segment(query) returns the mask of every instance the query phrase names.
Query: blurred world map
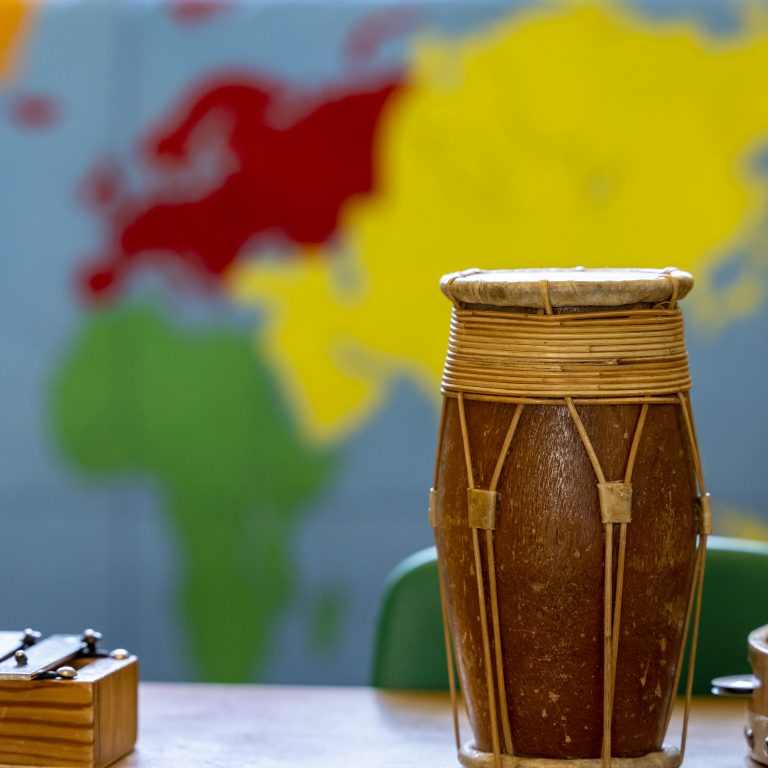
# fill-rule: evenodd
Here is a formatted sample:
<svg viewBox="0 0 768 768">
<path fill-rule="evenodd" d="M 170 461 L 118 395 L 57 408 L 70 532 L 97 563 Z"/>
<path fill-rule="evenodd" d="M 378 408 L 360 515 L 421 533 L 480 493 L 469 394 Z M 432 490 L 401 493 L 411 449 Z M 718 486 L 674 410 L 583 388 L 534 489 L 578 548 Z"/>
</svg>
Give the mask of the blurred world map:
<svg viewBox="0 0 768 768">
<path fill-rule="evenodd" d="M 3 252 L 0 345 L 4 362 L 0 484 L 4 521 L 2 613 L 9 628 L 43 622 L 48 632 L 101 624 L 110 640 L 140 653 L 146 678 L 361 683 L 367 679 L 376 608 L 387 573 L 402 557 L 431 543 L 426 510 L 450 306 L 436 287 L 441 274 L 469 267 L 671 266 L 693 272 L 697 286 L 684 303 L 699 433 L 719 533 L 768 539 L 767 479 L 760 462 L 768 420 L 763 388 L 768 366 L 768 103 L 763 94 L 768 61 L 768 6 L 763 2 L 367 2 L 224 0 L 76 0 L 42 3 L 7 0 L 0 8 L 0 234 Z"/>
</svg>

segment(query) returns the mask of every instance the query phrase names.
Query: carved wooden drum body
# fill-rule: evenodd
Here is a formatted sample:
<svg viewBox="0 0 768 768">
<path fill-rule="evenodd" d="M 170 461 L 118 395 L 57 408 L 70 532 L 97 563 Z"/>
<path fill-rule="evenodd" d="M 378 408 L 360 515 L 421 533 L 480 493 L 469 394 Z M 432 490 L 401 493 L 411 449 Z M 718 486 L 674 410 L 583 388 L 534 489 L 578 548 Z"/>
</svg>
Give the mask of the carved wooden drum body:
<svg viewBox="0 0 768 768">
<path fill-rule="evenodd" d="M 445 276 L 440 287 L 454 303 L 449 349 L 443 380 L 443 407 L 430 513 L 436 536 L 449 649 L 454 653 L 474 739 L 458 748 L 464 765 L 533 766 L 581 765 L 676 766 L 683 750 L 663 746 L 692 615 L 697 622 L 709 513 L 688 398 L 690 383 L 679 301 L 692 287 L 691 275 L 674 270 L 564 270 L 487 272 L 472 270 Z"/>
</svg>

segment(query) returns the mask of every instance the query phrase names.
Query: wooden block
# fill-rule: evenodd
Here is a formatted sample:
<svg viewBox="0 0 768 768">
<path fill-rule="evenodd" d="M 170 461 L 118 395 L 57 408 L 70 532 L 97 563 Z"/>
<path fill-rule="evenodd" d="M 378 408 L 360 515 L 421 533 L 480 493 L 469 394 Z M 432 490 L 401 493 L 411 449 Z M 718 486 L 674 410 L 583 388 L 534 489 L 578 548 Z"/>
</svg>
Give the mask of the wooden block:
<svg viewBox="0 0 768 768">
<path fill-rule="evenodd" d="M 79 671 L 75 680 L 0 681 L 0 768 L 15 766 L 45 766 L 49 768 L 103 768 L 133 750 L 137 735 L 137 708 L 138 660 L 134 655 L 124 659 L 102 658 L 76 660 L 71 664 Z"/>
</svg>

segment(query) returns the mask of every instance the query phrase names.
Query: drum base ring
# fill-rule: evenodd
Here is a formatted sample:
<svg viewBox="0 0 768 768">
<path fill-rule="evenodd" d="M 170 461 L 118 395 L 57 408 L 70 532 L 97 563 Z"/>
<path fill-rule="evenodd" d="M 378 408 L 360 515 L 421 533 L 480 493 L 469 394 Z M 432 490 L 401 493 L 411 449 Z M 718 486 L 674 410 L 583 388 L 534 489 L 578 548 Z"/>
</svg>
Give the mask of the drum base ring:
<svg viewBox="0 0 768 768">
<path fill-rule="evenodd" d="M 554 759 L 512 756 L 501 754 L 501 768 L 603 768 L 602 758 L 575 759 Z M 627 758 L 613 757 L 611 761 L 611 768 L 678 768 L 681 763 L 681 756 L 678 748 L 665 745 L 661 751 L 649 753 L 640 757 Z M 494 754 L 477 750 L 472 742 L 465 742 L 459 753 L 459 762 L 466 768 L 495 768 Z"/>
</svg>

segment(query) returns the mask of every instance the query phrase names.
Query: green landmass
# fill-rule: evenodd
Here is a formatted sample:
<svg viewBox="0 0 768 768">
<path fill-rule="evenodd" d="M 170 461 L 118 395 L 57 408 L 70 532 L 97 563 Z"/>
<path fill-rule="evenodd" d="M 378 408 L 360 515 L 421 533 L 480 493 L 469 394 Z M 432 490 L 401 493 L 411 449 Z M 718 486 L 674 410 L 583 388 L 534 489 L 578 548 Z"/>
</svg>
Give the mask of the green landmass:
<svg viewBox="0 0 768 768">
<path fill-rule="evenodd" d="M 344 610 L 346 606 L 345 592 L 338 586 L 327 586 L 321 590 L 314 604 L 309 612 L 309 619 L 310 629 L 308 637 L 310 649 L 316 653 L 328 653 L 341 642 L 340 631 L 343 624 Z"/>
<path fill-rule="evenodd" d="M 57 441 L 68 461 L 86 475 L 110 478 L 138 474 L 155 479 L 165 496 L 170 520 L 180 542 L 182 571 L 181 606 L 201 680 L 240 681 L 257 678 L 269 651 L 280 609 L 286 605 L 296 587 L 289 548 L 292 536 L 309 503 L 330 480 L 336 464 L 334 455 L 303 444 L 278 389 L 250 335 L 229 330 L 176 329 L 163 311 L 144 305 L 104 309 L 92 312 L 55 378 L 52 396 L 52 421 Z"/>
</svg>

